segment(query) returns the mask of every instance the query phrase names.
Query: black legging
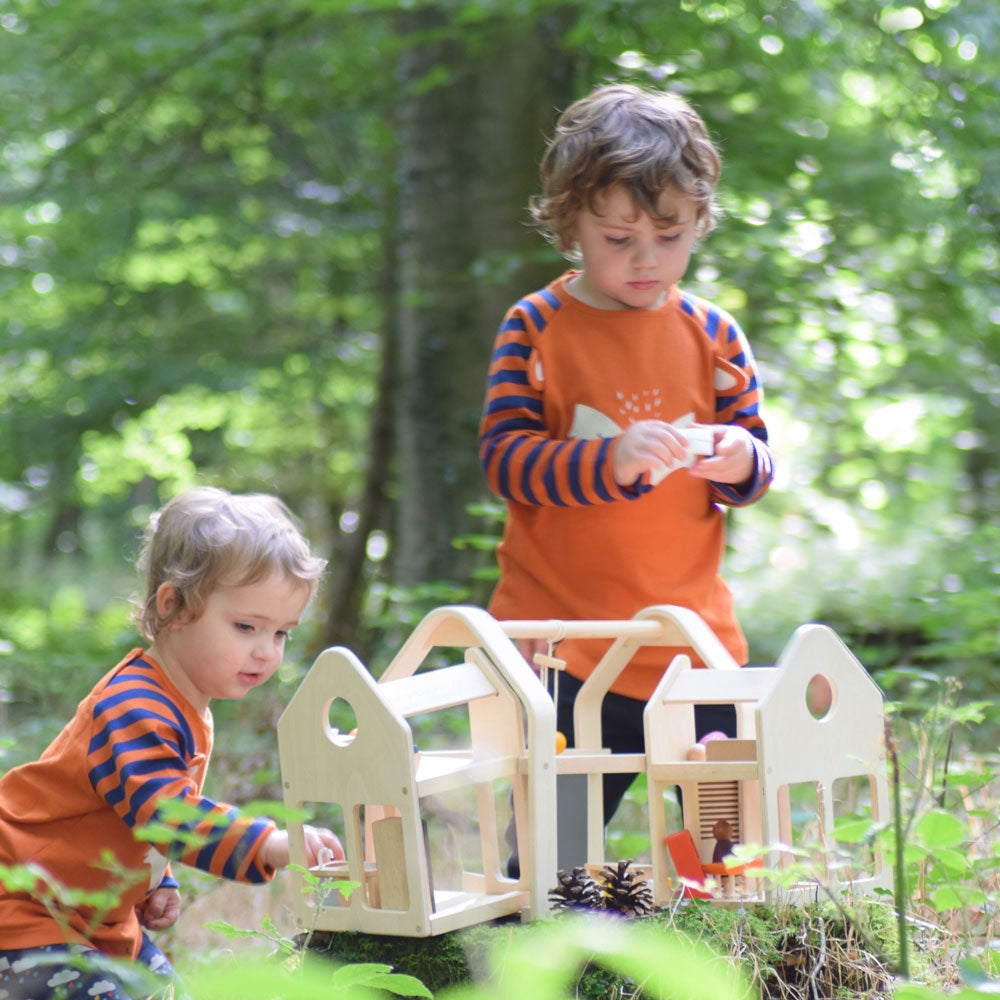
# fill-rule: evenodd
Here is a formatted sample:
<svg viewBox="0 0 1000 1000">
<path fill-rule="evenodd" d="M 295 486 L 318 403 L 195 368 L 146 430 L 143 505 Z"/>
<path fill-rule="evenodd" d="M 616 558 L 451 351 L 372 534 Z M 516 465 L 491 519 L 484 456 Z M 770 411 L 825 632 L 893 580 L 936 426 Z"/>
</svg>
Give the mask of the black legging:
<svg viewBox="0 0 1000 1000">
<path fill-rule="evenodd" d="M 613 753 L 645 753 L 643 715 L 647 702 L 610 692 L 605 695 L 602 706 L 602 744 Z M 731 738 L 736 737 L 736 711 L 734 705 L 694 705 L 695 738 L 699 740 L 710 731 L 721 731 Z M 573 706 L 576 697 L 582 686 L 582 682 L 564 672 L 559 678 L 559 702 L 557 708 L 557 729 L 565 735 L 569 746 L 574 746 Z M 605 773 L 603 781 L 604 823 L 610 822 L 628 789 L 636 777 L 636 773 Z"/>
<path fill-rule="evenodd" d="M 602 745 L 614 753 L 645 753 L 643 715 L 647 702 L 610 692 L 605 695 L 602 705 Z M 694 705 L 694 716 L 696 740 L 713 731 L 723 732 L 730 738 L 736 737 L 736 711 L 734 705 L 726 704 Z M 564 672 L 560 675 L 557 711 L 557 729 L 566 736 L 568 746 L 574 746 L 573 708 L 575 699 L 582 686 L 582 682 Z M 606 773 L 603 778 L 604 824 L 608 824 L 637 775 L 633 773 Z M 516 836 L 514 822 L 512 818 L 505 832 L 505 841 L 512 851 L 507 861 L 507 871 L 510 878 L 519 878 L 520 866 L 515 852 Z"/>
</svg>

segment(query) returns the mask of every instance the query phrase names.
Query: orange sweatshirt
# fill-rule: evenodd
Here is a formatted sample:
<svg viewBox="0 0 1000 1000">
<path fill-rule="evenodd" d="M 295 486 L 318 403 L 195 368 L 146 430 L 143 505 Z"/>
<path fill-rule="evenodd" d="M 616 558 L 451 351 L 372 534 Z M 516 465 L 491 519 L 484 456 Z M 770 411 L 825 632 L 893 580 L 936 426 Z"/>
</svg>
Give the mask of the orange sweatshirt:
<svg viewBox="0 0 1000 1000">
<path fill-rule="evenodd" d="M 542 290 L 524 298 L 510 309 L 496 337 L 480 434 L 480 459 L 490 487 L 508 503 L 508 517 L 498 556 L 501 577 L 488 608 L 498 619 L 628 619 L 647 605 L 680 604 L 699 613 L 739 663 L 746 663 L 747 645 L 735 617 L 730 593 L 719 573 L 724 550 L 724 516 L 720 505 L 739 506 L 756 501 L 773 479 L 773 460 L 760 410 L 761 387 L 748 342 L 734 320 L 719 309 L 674 287 L 663 306 L 646 310 L 607 310 L 590 307 L 571 296 L 565 285 L 575 272 L 568 272 Z M 623 487 L 613 481 L 612 459 L 617 437 L 632 422 L 653 418 L 677 424 L 740 424 L 752 434 L 757 468 L 749 481 L 736 487 L 692 477 L 681 465 Z M 640 650 L 611 690 L 647 700 L 675 651 L 661 647 Z M 572 676 L 587 678 L 608 644 L 598 640 L 564 640 L 558 650 Z"/>
<path fill-rule="evenodd" d="M 216 875 L 247 882 L 267 882 L 275 873 L 255 860 L 262 843 L 275 826 L 270 820 L 244 817 L 233 807 L 201 795 L 213 741 L 212 717 L 195 711 L 153 660 L 136 649 L 99 681 L 73 718 L 38 760 L 13 769 L 0 778 L 0 866 L 36 866 L 41 876 L 32 892 L 11 892 L 0 887 L 0 948 L 17 949 L 66 942 L 87 944 L 111 956 L 135 958 L 142 938 L 134 907 L 160 885 L 177 886 L 169 873 L 167 856 Z M 92 892 L 112 889 L 112 899 L 97 906 L 53 901 L 55 894 L 44 885 L 52 880 L 60 886 Z M 168 828 L 169 843 L 153 844 L 134 835 L 144 827 L 159 823 Z M 159 811 L 166 799 L 192 806 L 197 819 Z"/>
</svg>

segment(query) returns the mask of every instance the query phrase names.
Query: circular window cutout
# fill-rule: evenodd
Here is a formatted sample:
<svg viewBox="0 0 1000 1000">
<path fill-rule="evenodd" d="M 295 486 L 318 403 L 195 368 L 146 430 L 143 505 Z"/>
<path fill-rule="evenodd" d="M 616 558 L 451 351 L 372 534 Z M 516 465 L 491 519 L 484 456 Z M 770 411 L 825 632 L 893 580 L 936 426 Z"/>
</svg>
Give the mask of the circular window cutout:
<svg viewBox="0 0 1000 1000">
<path fill-rule="evenodd" d="M 833 708 L 836 700 L 836 689 L 832 680 L 825 675 L 816 673 L 809 681 L 806 690 L 806 702 L 809 713 L 815 720 L 823 720 L 829 715 Z"/>
<path fill-rule="evenodd" d="M 332 700 L 328 707 L 326 723 L 326 735 L 334 745 L 341 747 L 349 746 L 354 740 L 358 732 L 357 721 L 353 708 L 345 699 L 338 697 Z"/>
</svg>

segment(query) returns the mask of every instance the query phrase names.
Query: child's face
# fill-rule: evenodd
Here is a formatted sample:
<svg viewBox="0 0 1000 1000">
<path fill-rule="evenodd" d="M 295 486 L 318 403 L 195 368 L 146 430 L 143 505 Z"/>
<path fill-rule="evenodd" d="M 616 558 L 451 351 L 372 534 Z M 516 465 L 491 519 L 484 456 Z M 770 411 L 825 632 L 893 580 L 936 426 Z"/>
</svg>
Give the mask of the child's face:
<svg viewBox="0 0 1000 1000">
<path fill-rule="evenodd" d="M 298 623 L 311 594 L 309 587 L 299 581 L 277 573 L 258 582 L 242 586 L 222 586 L 210 593 L 198 618 L 176 621 L 157 636 L 151 652 L 177 687 L 199 711 L 205 712 L 212 698 L 238 699 L 271 677 L 281 662 L 288 633 Z M 156 598 L 168 607 L 177 599 L 173 585 L 163 584 Z"/>
<path fill-rule="evenodd" d="M 596 194 L 593 209 L 582 208 L 574 221 L 573 236 L 583 256 L 583 271 L 570 284 L 571 293 L 588 304 L 604 309 L 651 308 L 663 303 L 670 287 L 681 279 L 686 270 L 697 235 L 697 208 L 693 201 L 668 189 L 661 194 L 656 208 L 669 222 L 658 220 L 638 209 L 624 187 L 616 185 Z"/>
</svg>

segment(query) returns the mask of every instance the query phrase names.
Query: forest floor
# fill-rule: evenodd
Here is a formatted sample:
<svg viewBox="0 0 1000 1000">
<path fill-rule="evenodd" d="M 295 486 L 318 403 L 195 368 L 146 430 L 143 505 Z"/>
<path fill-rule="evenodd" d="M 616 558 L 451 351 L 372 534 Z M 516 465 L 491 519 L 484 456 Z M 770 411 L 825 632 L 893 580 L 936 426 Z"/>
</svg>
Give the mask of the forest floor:
<svg viewBox="0 0 1000 1000">
<path fill-rule="evenodd" d="M 795 918 L 766 910 L 757 910 L 757 917 L 743 933 L 742 947 L 730 957 L 751 971 L 765 999 L 784 1000 L 805 996 L 803 984 L 821 970 L 829 994 L 849 998 L 884 998 L 892 995 L 894 979 L 888 954 L 897 951 L 890 915 L 883 918 L 884 941 L 872 941 L 881 956 L 863 947 L 854 927 L 815 910 Z M 292 910 L 295 890 L 286 874 L 281 872 L 269 886 L 245 886 L 206 878 L 202 885 L 186 892 L 188 900 L 175 927 L 157 939 L 182 974 L 186 966 L 268 958 L 279 950 L 278 934 L 289 944 L 298 931 Z M 462 964 L 463 959 L 449 958 L 453 950 L 470 946 L 461 934 L 429 939 L 393 939 L 317 933 L 311 948 L 341 963 L 380 961 L 425 982 L 431 948 L 437 962 Z M 944 926 L 915 920 L 912 933 L 920 970 L 914 970 L 917 980 L 938 987 L 955 988 L 960 982 L 955 962 L 957 937 Z M 715 922 L 733 912 L 702 906 L 693 909 L 679 929 L 694 936 L 728 942 L 732 931 Z M 221 920 L 240 931 L 260 930 L 260 934 L 232 936 L 205 926 Z M 472 940 L 480 950 L 492 948 L 491 928 L 483 926 Z M 820 943 L 802 932 L 806 924 L 824 927 Z M 510 934 L 510 926 L 493 929 L 494 934 Z M 675 926 L 674 917 L 665 921 L 665 930 Z M 526 925 L 518 926 L 517 933 L 526 933 Z M 442 985 L 428 983 L 434 991 Z M 345 944 L 349 952 L 337 952 Z"/>
<path fill-rule="evenodd" d="M 157 942 L 178 966 L 183 966 L 185 955 L 196 955 L 201 959 L 217 960 L 244 955 L 264 956 L 278 949 L 277 945 L 267 940 L 263 930 L 258 937 L 231 937 L 221 931 L 208 929 L 207 925 L 222 921 L 241 931 L 262 929 L 270 920 L 276 932 L 287 939 L 293 938 L 299 931 L 293 914 L 294 892 L 289 874 L 281 871 L 268 886 L 253 886 L 200 876 L 196 879 L 189 878 L 190 870 L 185 870 L 182 885 L 182 914 L 171 930 L 158 936 Z"/>
</svg>

